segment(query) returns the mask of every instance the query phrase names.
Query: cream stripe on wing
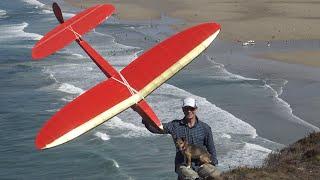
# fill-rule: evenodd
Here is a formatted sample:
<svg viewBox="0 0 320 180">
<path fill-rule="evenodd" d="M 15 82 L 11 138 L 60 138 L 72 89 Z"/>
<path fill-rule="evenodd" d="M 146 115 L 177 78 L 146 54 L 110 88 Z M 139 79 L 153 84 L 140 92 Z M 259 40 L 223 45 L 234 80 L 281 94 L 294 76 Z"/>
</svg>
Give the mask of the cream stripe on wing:
<svg viewBox="0 0 320 180">
<path fill-rule="evenodd" d="M 121 102 L 113 107 L 93 118 L 81 125 L 65 134 L 44 147 L 43 149 L 53 147 L 62 144 L 75 138 L 95 127 L 108 120 L 119 113 L 123 111 L 134 104 L 142 99 L 141 96 L 145 97 L 171 77 L 189 63 L 196 57 L 204 50 L 208 47 L 218 34 L 220 30 L 218 30 L 204 41 L 188 53 L 173 65 L 160 75 L 152 81 L 138 93 Z"/>
<path fill-rule="evenodd" d="M 165 71 L 159 76 L 151 82 L 139 92 L 145 97 L 151 93 L 154 90 L 170 78 L 176 73 L 184 67 L 189 63 L 196 57 L 211 44 L 211 43 L 216 37 L 220 31 L 219 29 L 217 32 L 216 32 L 188 53 L 178 61 Z"/>
</svg>

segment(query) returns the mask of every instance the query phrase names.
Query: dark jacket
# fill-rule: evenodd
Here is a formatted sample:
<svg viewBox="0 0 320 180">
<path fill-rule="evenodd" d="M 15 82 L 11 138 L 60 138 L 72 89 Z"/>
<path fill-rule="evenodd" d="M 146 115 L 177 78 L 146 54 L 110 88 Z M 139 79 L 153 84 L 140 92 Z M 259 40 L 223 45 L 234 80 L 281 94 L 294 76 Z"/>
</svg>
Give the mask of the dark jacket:
<svg viewBox="0 0 320 180">
<path fill-rule="evenodd" d="M 207 149 L 207 151 L 211 154 L 212 162 L 213 165 L 217 165 L 218 161 L 216 157 L 216 151 L 212 135 L 211 127 L 207 124 L 198 120 L 198 117 L 195 125 L 191 128 L 190 129 L 186 121 L 187 120 L 181 119 L 183 120 L 174 120 L 170 122 L 166 123 L 163 124 L 164 130 L 164 132 L 160 132 L 156 130 L 150 126 L 146 124 L 145 124 L 147 129 L 151 132 L 156 133 L 167 134 L 171 134 L 174 139 L 183 137 L 186 138 L 189 144 L 193 144 L 195 145 L 202 146 Z M 176 152 L 175 163 L 177 169 L 177 166 L 184 163 L 184 158 L 181 152 L 176 148 Z M 197 169 L 198 163 L 196 162 L 194 163 L 193 164 L 193 168 Z"/>
</svg>

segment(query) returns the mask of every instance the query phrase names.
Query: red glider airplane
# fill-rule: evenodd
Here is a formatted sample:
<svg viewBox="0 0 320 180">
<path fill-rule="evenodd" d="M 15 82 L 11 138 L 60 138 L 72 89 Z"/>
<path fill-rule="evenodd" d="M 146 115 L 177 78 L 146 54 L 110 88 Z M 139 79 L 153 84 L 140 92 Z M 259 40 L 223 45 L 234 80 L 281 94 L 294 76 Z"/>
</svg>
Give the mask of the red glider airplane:
<svg viewBox="0 0 320 180">
<path fill-rule="evenodd" d="M 143 118 L 147 120 L 155 127 L 161 130 L 163 129 L 161 122 L 151 108 L 144 99 L 148 95 L 189 63 L 211 44 L 218 34 L 220 30 L 220 25 L 215 23 L 206 23 L 195 26 L 185 30 L 165 40 L 144 53 L 119 72 L 117 71 L 80 36 L 99 25 L 112 14 L 115 10 L 114 6 L 107 4 L 96 5 L 83 11 L 66 21 L 64 21 L 60 7 L 54 2 L 53 7 L 54 14 L 61 24 L 45 35 L 32 49 L 32 58 L 36 60 L 47 56 L 61 49 L 75 40 L 79 45 L 102 71 L 106 75 L 107 79 L 87 91 L 66 105 L 50 118 L 38 133 L 35 142 L 37 149 L 43 149 L 50 148 L 67 142 L 83 134 L 108 120 L 130 107 L 135 111 Z"/>
</svg>

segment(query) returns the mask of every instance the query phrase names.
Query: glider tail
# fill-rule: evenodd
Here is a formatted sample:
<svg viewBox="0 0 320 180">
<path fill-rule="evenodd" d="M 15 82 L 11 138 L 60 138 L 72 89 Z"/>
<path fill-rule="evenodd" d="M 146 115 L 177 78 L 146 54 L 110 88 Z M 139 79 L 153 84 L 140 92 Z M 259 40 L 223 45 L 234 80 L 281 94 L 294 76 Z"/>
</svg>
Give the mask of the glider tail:
<svg viewBox="0 0 320 180">
<path fill-rule="evenodd" d="M 85 41 L 81 36 L 101 23 L 111 15 L 115 10 L 114 6 L 106 4 L 98 5 L 92 7 L 85 10 L 71 18 L 66 21 L 65 22 L 60 8 L 57 3 L 53 3 L 52 7 L 55 15 L 57 19 L 61 24 L 49 32 L 33 47 L 32 52 L 32 58 L 35 60 L 43 58 L 63 48 L 67 45 L 74 41 L 76 41 L 88 55 L 102 71 L 108 78 L 118 73 L 106 60 Z"/>
<path fill-rule="evenodd" d="M 100 69 L 108 78 L 117 74 L 117 72 L 101 55 L 86 42 L 83 38 L 79 37 L 75 40 L 78 44 L 87 54 Z M 64 20 L 61 9 L 58 4 L 54 2 L 52 6 L 55 16 L 60 23 L 61 24 L 65 23 L 64 22 Z"/>
</svg>

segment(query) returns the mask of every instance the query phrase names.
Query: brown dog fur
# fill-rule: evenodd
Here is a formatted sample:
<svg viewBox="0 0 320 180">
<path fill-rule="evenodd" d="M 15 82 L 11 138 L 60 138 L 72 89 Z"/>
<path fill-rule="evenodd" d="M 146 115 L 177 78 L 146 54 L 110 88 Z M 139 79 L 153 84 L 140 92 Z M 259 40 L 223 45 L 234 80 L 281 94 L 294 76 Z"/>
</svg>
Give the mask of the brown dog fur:
<svg viewBox="0 0 320 180">
<path fill-rule="evenodd" d="M 183 138 L 178 138 L 176 141 L 176 146 L 182 153 L 183 154 L 186 161 L 188 167 L 191 167 L 191 160 L 193 159 L 198 160 L 200 161 L 200 165 L 208 163 L 211 163 L 211 156 L 207 151 L 207 150 L 198 146 L 190 144 Z"/>
</svg>

